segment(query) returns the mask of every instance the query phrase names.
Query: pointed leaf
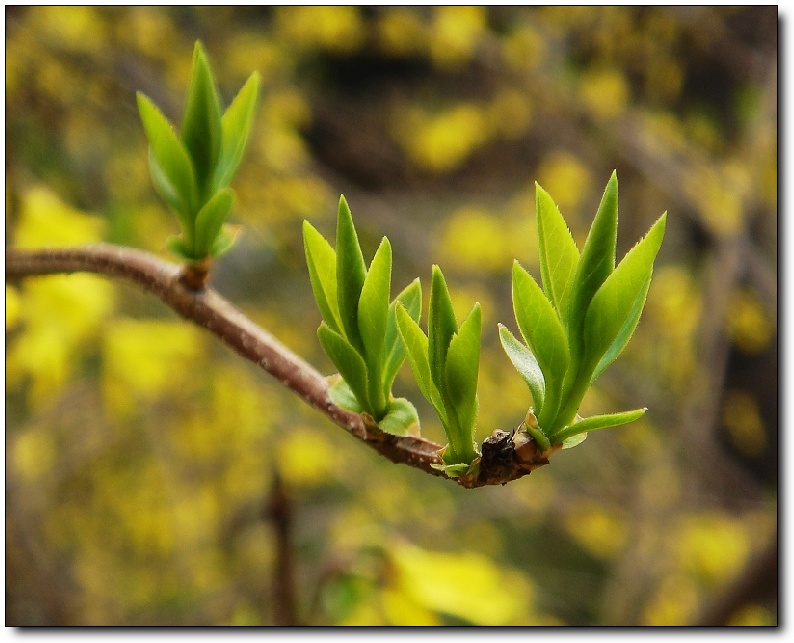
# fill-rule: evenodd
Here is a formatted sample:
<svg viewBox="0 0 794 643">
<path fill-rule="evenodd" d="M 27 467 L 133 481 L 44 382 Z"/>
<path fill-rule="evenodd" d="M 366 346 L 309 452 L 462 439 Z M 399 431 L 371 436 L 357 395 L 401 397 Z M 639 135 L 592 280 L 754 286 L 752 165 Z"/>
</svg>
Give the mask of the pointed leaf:
<svg viewBox="0 0 794 643">
<path fill-rule="evenodd" d="M 595 294 L 587 314 L 585 324 L 585 345 L 586 357 L 583 363 L 583 368 L 593 368 L 611 347 L 615 346 L 614 357 L 625 345 L 639 318 L 651 276 L 654 260 L 661 245 L 665 230 L 666 213 L 654 225 L 644 238 L 632 248 Z"/>
<path fill-rule="evenodd" d="M 157 175 L 155 184 L 166 182 L 170 187 L 166 190 L 178 205 L 177 210 L 188 216 L 192 213 L 196 197 L 196 187 L 192 163 L 186 148 L 177 136 L 172 125 L 152 101 L 139 91 L 137 98 L 140 117 L 150 144 L 152 155 L 156 161 L 156 166 L 152 172 Z"/>
<path fill-rule="evenodd" d="M 182 123 L 182 139 L 193 161 L 197 184 L 202 198 L 207 198 L 210 187 L 209 183 L 218 160 L 221 144 L 221 117 L 219 99 L 215 81 L 201 43 L 195 42 L 190 81 L 187 92 L 187 100 Z"/>
<path fill-rule="evenodd" d="M 587 437 L 588 433 L 580 433 L 567 438 L 562 441 L 562 449 L 568 449 L 577 446 L 583 442 Z"/>
<path fill-rule="evenodd" d="M 569 353 L 568 344 L 563 326 L 552 306 L 532 276 L 515 261 L 513 266 L 512 293 L 515 317 L 522 335 L 537 359 L 544 377 L 545 388 L 541 422 L 541 426 L 546 426 L 557 411 L 560 401 L 560 394 L 566 372 L 569 365 Z"/>
<path fill-rule="evenodd" d="M 568 227 L 557 205 L 543 188 L 536 183 L 536 205 L 539 245 L 539 257 L 542 282 L 544 291 L 562 318 L 565 311 L 563 302 L 579 261 L 579 252 Z"/>
<path fill-rule="evenodd" d="M 411 402 L 404 398 L 396 398 L 390 403 L 388 411 L 384 418 L 378 424 L 379 428 L 383 431 L 391 434 L 404 436 L 408 435 L 413 436 L 420 436 L 420 424 L 418 414 L 416 409 Z"/>
<path fill-rule="evenodd" d="M 408 314 L 402 305 L 398 304 L 396 310 L 396 318 L 398 330 L 405 349 L 406 354 L 413 373 L 422 394 L 435 409 L 443 424 L 446 424 L 447 418 L 445 409 L 438 390 L 432 379 L 430 365 L 428 357 L 428 339 L 418 325 Z"/>
<path fill-rule="evenodd" d="M 340 334 L 344 335 L 340 318 L 337 299 L 336 254 L 334 250 L 326 240 L 307 220 L 303 222 L 303 235 L 305 255 L 311 283 L 314 296 L 324 320 L 330 328 Z"/>
<path fill-rule="evenodd" d="M 384 368 L 382 376 L 384 391 L 389 392 L 405 356 L 404 347 L 399 335 L 396 318 L 396 310 L 398 303 L 402 304 L 411 319 L 418 323 L 421 311 L 421 285 L 418 277 L 402 291 L 389 306 L 383 353 L 383 360 Z"/>
<path fill-rule="evenodd" d="M 541 370 L 536 358 L 532 352 L 515 338 L 508 328 L 499 323 L 499 334 L 502 345 L 508 357 L 529 388 L 533 399 L 534 410 L 536 415 L 542 410 L 545 392 L 545 381 Z"/>
<path fill-rule="evenodd" d="M 481 339 L 481 304 L 476 303 L 471 312 L 451 339 L 445 365 L 446 387 L 450 399 L 456 407 L 466 403 L 475 396 L 478 376 Z"/>
<path fill-rule="evenodd" d="M 224 187 L 230 183 L 241 161 L 247 145 L 258 100 L 260 84 L 260 75 L 255 71 L 247 80 L 221 118 L 221 146 L 219 158 L 215 174 L 215 189 Z"/>
<path fill-rule="evenodd" d="M 318 329 L 318 338 L 325 351 L 353 392 L 362 409 L 374 417 L 374 413 L 368 399 L 368 386 L 366 366 L 363 359 L 346 339 L 331 329 L 323 322 Z"/>
<path fill-rule="evenodd" d="M 588 235 L 572 281 L 567 313 L 564 317 L 567 322 L 568 337 L 573 358 L 578 361 L 582 350 L 582 329 L 587 309 L 595 293 L 604 281 L 614 269 L 617 236 L 618 192 L 617 174 L 613 172 L 605 191 Z"/>
<path fill-rule="evenodd" d="M 481 304 L 476 303 L 469 315 L 462 323 L 458 331 L 451 339 L 445 365 L 445 384 L 441 397 L 446 397 L 454 411 L 460 432 L 460 436 L 447 435 L 455 451 L 471 456 L 478 408 L 477 389 L 481 340 Z"/>
<path fill-rule="evenodd" d="M 358 306 L 359 300 L 366 275 L 366 268 L 349 207 L 344 196 L 340 196 L 337 221 L 336 258 L 337 292 L 338 306 L 343 327 L 349 341 L 358 350 L 363 352 L 363 346 L 358 327 Z"/>
<path fill-rule="evenodd" d="M 553 436 L 553 441 L 555 445 L 569 440 L 573 437 L 581 434 L 622 425 L 636 420 L 643 416 L 646 409 L 635 410 L 609 414 L 592 416 L 574 423 L 568 426 Z"/>
<path fill-rule="evenodd" d="M 387 238 L 383 237 L 364 280 L 358 305 L 357 320 L 370 371 L 375 364 L 379 366 L 385 337 L 389 305 L 392 257 L 391 247 Z"/>
<path fill-rule="evenodd" d="M 202 208 L 196 217 L 195 230 L 195 251 L 198 258 L 202 258 L 210 254 L 211 249 L 220 232 L 232 206 L 234 194 L 230 188 L 224 188 L 215 194 Z"/>
<path fill-rule="evenodd" d="M 450 340 L 458 328 L 450 296 L 443 274 L 437 265 L 433 265 L 432 270 L 431 293 L 430 297 L 428 327 L 429 347 L 429 355 L 431 370 L 431 375 L 437 388 L 442 391 L 444 387 L 444 367 Z"/>
<path fill-rule="evenodd" d="M 391 247 L 389 241 L 384 237 L 375 255 L 365 278 L 360 297 L 357 316 L 359 330 L 364 348 L 364 356 L 368 367 L 370 391 L 369 398 L 375 412 L 375 419 L 379 421 L 386 410 L 388 395 L 383 389 L 381 376 L 382 368 L 381 360 L 387 322 L 390 293 L 391 269 Z"/>
<path fill-rule="evenodd" d="M 150 146 L 148 150 L 148 157 L 150 173 L 151 178 L 156 191 L 159 195 L 174 211 L 185 236 L 187 245 L 192 246 L 193 230 L 193 214 L 190 210 L 189 204 L 185 202 L 182 196 L 174 185 L 169 179 L 155 157 L 152 147 Z"/>
<path fill-rule="evenodd" d="M 595 381 L 606 368 L 611 365 L 622 352 L 625 347 L 632 336 L 639 322 L 645 303 L 651 280 L 650 275 L 642 287 L 635 300 L 628 317 L 618 333 L 617 337 L 613 343 L 600 359 L 591 376 L 591 383 Z"/>
</svg>

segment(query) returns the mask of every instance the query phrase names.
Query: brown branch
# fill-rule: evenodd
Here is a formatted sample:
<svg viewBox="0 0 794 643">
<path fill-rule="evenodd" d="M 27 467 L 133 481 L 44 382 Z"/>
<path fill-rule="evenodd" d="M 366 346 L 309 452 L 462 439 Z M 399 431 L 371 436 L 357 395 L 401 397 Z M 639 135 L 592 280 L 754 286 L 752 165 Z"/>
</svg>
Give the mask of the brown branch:
<svg viewBox="0 0 794 643">
<path fill-rule="evenodd" d="M 293 525 L 294 519 L 292 501 L 283 479 L 275 466 L 273 473 L 271 494 L 268 513 L 275 533 L 275 550 L 274 573 L 272 590 L 273 598 L 273 618 L 275 626 L 301 626 L 298 615 L 297 589 L 295 577 L 295 566 L 293 552 Z"/>
<path fill-rule="evenodd" d="M 406 464 L 436 476 L 447 477 L 444 473 L 433 467 L 441 462 L 438 452 L 443 446 L 420 437 L 400 436 L 385 433 L 359 415 L 338 407 L 329 400 L 327 379 L 304 360 L 292 352 L 269 333 L 255 324 L 227 301 L 210 288 L 195 289 L 189 275 L 185 274 L 180 266 L 170 263 L 144 251 L 104 244 L 74 248 L 30 250 L 6 248 L 6 280 L 31 276 L 83 272 L 87 272 L 123 278 L 154 294 L 183 317 L 208 330 L 244 358 L 258 365 L 312 406 L 355 437 L 366 443 L 392 462 Z M 483 458 L 477 478 L 455 478 L 456 482 L 466 488 L 505 483 L 530 473 L 533 469 L 548 463 L 547 458 L 534 447 L 534 443 L 524 444 L 517 452 L 505 433 L 499 432 L 483 443 Z"/>
</svg>

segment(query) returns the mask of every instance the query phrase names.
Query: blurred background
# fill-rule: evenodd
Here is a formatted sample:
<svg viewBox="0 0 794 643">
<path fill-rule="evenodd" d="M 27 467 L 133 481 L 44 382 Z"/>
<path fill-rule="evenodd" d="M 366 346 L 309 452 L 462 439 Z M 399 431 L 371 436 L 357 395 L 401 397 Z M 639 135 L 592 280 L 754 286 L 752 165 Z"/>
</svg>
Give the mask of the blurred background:
<svg viewBox="0 0 794 643">
<path fill-rule="evenodd" d="M 441 264 L 461 313 L 480 300 L 484 318 L 478 438 L 517 426 L 529 403 L 529 392 L 498 346 L 497 321 L 516 329 L 510 302 L 510 267 L 514 257 L 538 277 L 534 181 L 554 196 L 581 247 L 610 172 L 617 167 L 620 184 L 619 257 L 667 210 L 668 228 L 640 326 L 626 350 L 586 397 L 582 415 L 648 406 L 642 421 L 591 436 L 582 446 L 555 455 L 550 465 L 504 487 L 469 490 L 379 457 L 203 331 L 181 320 L 156 299 L 123 282 L 87 275 L 34 278 L 6 285 L 6 621 L 8 625 L 331 624 L 621 625 L 777 624 L 778 367 L 777 362 L 777 7 L 741 8 L 520 7 L 6 8 L 6 243 L 35 248 L 111 241 L 161 254 L 178 224 L 152 189 L 134 92 L 141 89 L 179 123 L 195 39 L 204 42 L 226 106 L 254 69 L 264 86 L 249 148 L 233 186 L 238 196 L 231 220 L 245 227 L 239 244 L 216 264 L 212 286 L 325 374 L 334 370 L 315 339 L 320 317 L 312 298 L 299 229 L 306 218 L 331 239 L 340 192 L 350 204 L 368 262 L 384 233 L 395 248 L 394 293 L 418 275 L 427 287 L 432 263 Z M 444 443 L 443 431 L 403 367 L 394 390 L 417 403 L 426 437 Z"/>
</svg>

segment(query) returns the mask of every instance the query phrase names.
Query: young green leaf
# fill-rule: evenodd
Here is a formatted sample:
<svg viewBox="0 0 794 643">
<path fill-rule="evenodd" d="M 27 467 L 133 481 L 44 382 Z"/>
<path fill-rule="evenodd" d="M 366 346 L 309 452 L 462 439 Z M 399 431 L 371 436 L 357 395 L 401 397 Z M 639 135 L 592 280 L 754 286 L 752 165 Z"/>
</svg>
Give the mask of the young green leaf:
<svg viewBox="0 0 794 643">
<path fill-rule="evenodd" d="M 195 225 L 195 252 L 197 256 L 206 256 L 219 234 L 232 206 L 234 194 L 230 188 L 224 188 L 216 193 L 202 208 L 197 215 Z"/>
<path fill-rule="evenodd" d="M 215 81 L 201 43 L 196 41 L 194 48 L 191 77 L 187 93 L 187 101 L 182 123 L 182 139 L 192 158 L 197 182 L 203 200 L 207 198 L 210 188 L 210 179 L 215 170 L 221 148 L 221 117 L 219 99 Z"/>
<path fill-rule="evenodd" d="M 575 436 L 591 432 L 597 430 L 609 428 L 629 423 L 638 419 L 644 415 L 646 409 L 635 410 L 609 414 L 592 416 L 574 423 L 557 432 L 554 438 L 554 443 L 560 443 L 570 439 Z"/>
<path fill-rule="evenodd" d="M 661 245 L 665 230 L 666 215 L 662 215 L 643 239 L 632 248 L 595 294 L 588 310 L 584 326 L 585 336 L 585 359 L 583 364 L 592 369 L 619 338 L 624 346 L 639 318 L 653 267 L 653 263 Z M 618 343 L 617 350 L 623 348 Z"/>
<path fill-rule="evenodd" d="M 339 407 L 355 413 L 360 413 L 364 410 L 361 406 L 355 395 L 349 385 L 341 376 L 338 375 L 329 379 L 330 384 L 328 390 L 329 397 L 332 403 Z"/>
<path fill-rule="evenodd" d="M 155 157 L 153 149 L 149 146 L 148 156 L 150 175 L 156 191 L 160 196 L 174 211 L 186 237 L 189 241 L 189 245 L 192 245 L 193 233 L 193 215 L 188 204 L 183 200 L 182 196 L 167 176 Z"/>
<path fill-rule="evenodd" d="M 139 91 L 137 97 L 140 117 L 151 147 L 151 157 L 156 163 L 150 165 L 155 185 L 162 190 L 163 195 L 169 203 L 176 206 L 176 210 L 189 218 L 196 200 L 196 185 L 192 163 L 186 148 L 175 132 L 172 125 L 152 101 Z"/>
<path fill-rule="evenodd" d="M 441 395 L 449 400 L 449 406 L 456 416 L 460 434 L 453 443 L 453 435 L 448 435 L 452 449 L 469 462 L 476 456 L 473 444 L 478 405 L 476 393 L 478 376 L 481 338 L 481 304 L 476 303 L 469 315 L 462 323 L 458 332 L 453 335 L 449 345 L 444 373 L 444 387 Z"/>
<path fill-rule="evenodd" d="M 541 370 L 536 358 L 532 352 L 515 338 L 508 328 L 499 323 L 499 332 L 500 340 L 504 349 L 514 366 L 526 383 L 531 393 L 536 414 L 540 412 L 543 405 L 545 393 L 545 381 Z"/>
<path fill-rule="evenodd" d="M 397 373 L 405 358 L 405 353 L 402 341 L 400 340 L 396 317 L 396 310 L 398 303 L 404 307 L 409 316 L 418 323 L 421 311 L 421 285 L 418 277 L 402 291 L 389 306 L 383 351 L 383 360 L 384 368 L 382 376 L 384 390 L 390 391 Z"/>
<path fill-rule="evenodd" d="M 168 239 L 166 243 L 168 250 L 178 257 L 189 263 L 195 259 L 191 247 L 187 244 L 182 236 L 175 236 Z"/>
<path fill-rule="evenodd" d="M 416 409 L 411 402 L 404 398 L 396 398 L 390 403 L 387 414 L 379 421 L 378 425 L 380 429 L 388 433 L 405 436 L 405 435 L 420 436 L 420 426 L 418 414 Z"/>
<path fill-rule="evenodd" d="M 323 322 L 318 329 L 318 337 L 323 348 L 338 370 L 340 374 L 348 384 L 364 410 L 374 417 L 374 411 L 368 399 L 368 380 L 366 364 L 359 354 L 345 338 L 331 329 Z"/>
<path fill-rule="evenodd" d="M 645 303 L 651 280 L 650 274 L 649 277 L 641 288 L 632 307 L 629 315 L 613 343 L 601 357 L 591 376 L 591 383 L 595 381 L 606 368 L 612 364 L 621 353 L 632 336 L 639 322 Z"/>
<path fill-rule="evenodd" d="M 308 221 L 303 221 L 303 228 L 304 247 L 311 285 L 315 298 L 324 320 L 330 328 L 340 334 L 344 335 L 338 308 L 337 293 L 336 262 L 336 253 L 326 240 Z"/>
<path fill-rule="evenodd" d="M 383 237 L 364 280 L 358 305 L 357 317 L 359 329 L 363 343 L 368 363 L 372 371 L 372 366 L 380 365 L 387 324 L 389 303 L 392 259 L 392 253 L 390 244 L 387 238 Z"/>
<path fill-rule="evenodd" d="M 571 291 L 568 299 L 567 326 L 571 352 L 575 360 L 579 358 L 581 351 L 581 332 L 587 309 L 595 293 L 607 277 L 614 269 L 617 234 L 618 200 L 618 191 L 617 174 L 613 172 L 606 188 L 586 241 L 570 287 Z"/>
<path fill-rule="evenodd" d="M 551 419 L 558 408 L 562 384 L 569 365 L 569 354 L 568 343 L 562 324 L 553 307 L 532 276 L 515 261 L 513 265 L 512 293 L 515 316 L 521 333 L 538 361 L 545 379 L 545 391 L 542 411 L 541 426 Z"/>
<path fill-rule="evenodd" d="M 358 350 L 363 353 L 363 345 L 359 332 L 357 315 L 359 299 L 366 275 L 366 268 L 349 207 L 345 198 L 340 196 L 337 219 L 336 264 L 338 308 L 340 313 L 342 324 L 350 343 Z"/>
<path fill-rule="evenodd" d="M 579 445 L 587 438 L 588 433 L 580 433 L 567 438 L 562 441 L 562 449 L 569 449 Z"/>
<path fill-rule="evenodd" d="M 566 313 L 564 300 L 579 261 L 579 252 L 568 227 L 556 204 L 544 189 L 536 183 L 536 206 L 538 230 L 540 267 L 543 289 L 562 319 Z"/>
<path fill-rule="evenodd" d="M 384 237 L 371 263 L 370 268 L 366 275 L 358 305 L 357 322 L 364 348 L 364 355 L 368 368 L 370 389 L 369 394 L 370 400 L 378 416 L 382 414 L 388 401 L 388 391 L 384 391 L 381 378 L 382 366 L 381 362 L 387 322 L 390 292 L 392 254 L 389 241 Z"/>
<path fill-rule="evenodd" d="M 230 183 L 242 159 L 249 137 L 258 99 L 260 83 L 260 75 L 255 71 L 248 79 L 221 118 L 221 149 L 216 169 L 214 182 L 216 189 L 224 187 Z"/>
<path fill-rule="evenodd" d="M 437 265 L 433 265 L 429 309 L 428 327 L 429 347 L 429 355 L 431 370 L 431 375 L 436 386 L 441 391 L 444 387 L 443 376 L 447 353 L 452 336 L 458 329 L 457 323 L 448 289 L 443 274 Z"/>
<path fill-rule="evenodd" d="M 424 396 L 433 406 L 444 424 L 447 422 L 447 415 L 439 392 L 432 379 L 430 361 L 429 363 L 428 339 L 415 320 L 411 318 L 403 306 L 399 303 L 396 308 L 396 321 L 409 363 L 420 390 Z"/>
<path fill-rule="evenodd" d="M 219 256 L 231 248 L 234 244 L 242 231 L 242 227 L 238 225 L 234 225 L 224 224 L 212 245 L 209 251 L 208 255 L 215 257 Z"/>
</svg>

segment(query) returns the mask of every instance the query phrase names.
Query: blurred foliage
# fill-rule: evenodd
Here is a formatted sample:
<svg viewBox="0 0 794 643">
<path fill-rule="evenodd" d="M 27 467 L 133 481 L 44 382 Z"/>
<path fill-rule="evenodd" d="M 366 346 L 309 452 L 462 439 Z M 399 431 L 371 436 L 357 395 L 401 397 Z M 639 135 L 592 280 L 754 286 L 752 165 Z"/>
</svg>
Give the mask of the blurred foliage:
<svg viewBox="0 0 794 643">
<path fill-rule="evenodd" d="M 309 409 L 261 372 L 130 285 L 86 275 L 34 278 L 6 285 L 7 617 L 8 624 L 271 624 L 281 588 L 275 585 L 277 531 L 268 509 L 274 468 L 280 471 L 293 502 L 293 550 L 299 621 L 306 624 L 690 625 L 723 596 L 762 550 L 777 543 L 777 15 L 775 7 L 258 7 L 8 7 L 6 11 L 6 224 L 8 243 L 23 247 L 75 245 L 102 240 L 164 253 L 165 238 L 178 231 L 147 177 L 146 141 L 135 110 L 135 91 L 142 90 L 178 122 L 195 39 L 204 41 L 226 103 L 254 69 L 262 75 L 262 103 L 235 186 L 239 195 L 230 219 L 246 229 L 239 243 L 215 268 L 212 286 L 325 373 L 333 370 L 313 335 L 318 322 L 301 249 L 300 220 L 307 218 L 329 237 L 339 193 L 349 199 L 367 257 L 384 233 L 394 242 L 395 289 L 419 275 L 427 283 L 433 261 L 447 272 L 454 305 L 483 304 L 483 350 L 479 389 L 482 433 L 517 426 L 529 399 L 525 388 L 498 347 L 495 323 L 511 321 L 509 266 L 515 257 L 537 275 L 534 180 L 556 197 L 580 246 L 608 174 L 617 167 L 621 187 L 619 256 L 667 209 L 668 230 L 642 322 L 623 356 L 584 401 L 587 414 L 647 405 L 646 418 L 555 457 L 551 465 L 505 487 L 470 491 L 380 458 Z M 765 593 L 744 597 L 727 622 L 739 625 L 776 624 L 776 580 L 767 578 Z M 426 436 L 441 442 L 444 435 L 403 368 L 394 389 L 417 403 Z M 542 562 L 528 552 L 549 552 Z"/>
</svg>

